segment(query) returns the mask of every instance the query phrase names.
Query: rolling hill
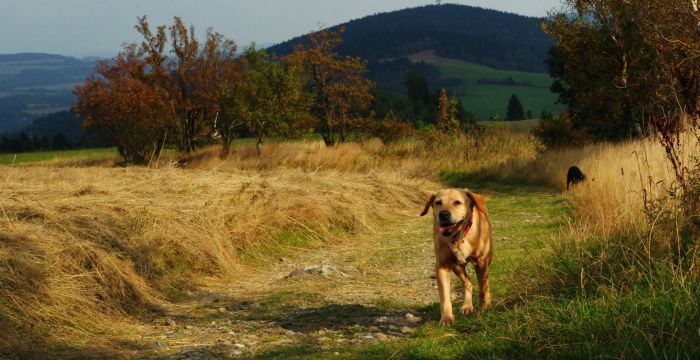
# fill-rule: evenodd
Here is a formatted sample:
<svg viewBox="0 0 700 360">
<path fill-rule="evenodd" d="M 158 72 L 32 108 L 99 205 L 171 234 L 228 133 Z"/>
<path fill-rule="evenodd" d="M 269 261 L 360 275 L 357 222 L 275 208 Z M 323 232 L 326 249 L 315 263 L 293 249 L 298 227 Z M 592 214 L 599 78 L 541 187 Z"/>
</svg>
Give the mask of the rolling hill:
<svg viewBox="0 0 700 360">
<path fill-rule="evenodd" d="M 552 42 L 539 27 L 541 19 L 463 5 L 446 4 L 444 5 L 431 5 L 372 15 L 332 27 L 331 31 L 341 26 L 345 26 L 344 41 L 337 51 L 343 54 L 357 56 L 370 60 L 403 57 L 426 50 L 433 50 L 439 57 L 459 59 L 498 69 L 543 72 L 547 69 L 544 62 Z M 272 52 L 281 55 L 290 53 L 295 45 L 304 41 L 305 36 L 300 36 L 268 48 Z"/>
<path fill-rule="evenodd" d="M 462 102 L 467 110 L 483 121 L 494 115 L 504 118 L 508 100 L 514 93 L 535 118 L 544 110 L 558 115 L 565 108 L 560 104 L 556 104 L 556 97 L 549 89 L 552 80 L 546 72 L 546 57 L 552 43 L 540 28 L 541 19 L 463 5 L 446 4 L 425 6 L 372 15 L 331 27 L 332 31 L 345 26 L 344 40 L 337 50 L 341 54 L 361 57 L 368 61 L 368 75 L 382 90 L 397 94 L 405 93 L 404 80 L 406 72 L 413 71 L 423 75 L 434 93 L 440 88 L 445 88 L 451 96 L 456 95 Z M 305 41 L 305 36 L 300 36 L 268 48 L 271 53 L 283 55 L 293 51 L 294 46 Z"/>
<path fill-rule="evenodd" d="M 96 64 L 96 59 L 81 59 L 53 54 L 35 53 L 19 53 L 17 54 L 0 54 L 0 133 L 21 131 L 31 124 L 34 117 L 68 109 L 73 98 L 72 91 L 75 85 L 82 82 L 90 73 Z"/>
</svg>

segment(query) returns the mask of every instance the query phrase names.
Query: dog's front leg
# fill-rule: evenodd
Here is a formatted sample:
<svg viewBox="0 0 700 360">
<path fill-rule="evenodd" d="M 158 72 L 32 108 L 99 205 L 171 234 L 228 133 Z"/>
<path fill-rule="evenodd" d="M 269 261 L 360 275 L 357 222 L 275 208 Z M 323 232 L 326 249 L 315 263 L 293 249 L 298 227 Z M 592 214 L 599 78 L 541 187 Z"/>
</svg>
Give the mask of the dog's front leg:
<svg viewBox="0 0 700 360">
<path fill-rule="evenodd" d="M 441 317 L 440 321 L 440 325 L 443 326 L 451 325 L 455 320 L 452 309 L 450 287 L 450 268 L 447 266 L 436 265 L 436 277 L 438 285 L 440 300 Z"/>
<path fill-rule="evenodd" d="M 460 310 L 460 314 L 467 315 L 473 312 L 472 295 L 473 286 L 468 276 L 467 277 L 465 266 L 456 263 L 452 265 L 452 270 L 458 278 L 462 281 L 463 289 L 463 304 Z"/>
</svg>

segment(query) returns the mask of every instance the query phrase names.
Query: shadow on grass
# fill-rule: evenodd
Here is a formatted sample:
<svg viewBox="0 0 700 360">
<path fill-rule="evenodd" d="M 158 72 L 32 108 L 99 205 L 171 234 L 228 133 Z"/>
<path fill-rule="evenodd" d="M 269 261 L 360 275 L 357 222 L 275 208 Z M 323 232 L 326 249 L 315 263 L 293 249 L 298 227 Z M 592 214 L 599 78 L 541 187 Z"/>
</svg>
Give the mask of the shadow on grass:
<svg viewBox="0 0 700 360">
<path fill-rule="evenodd" d="M 144 345 L 128 341 L 114 341 L 103 344 L 88 344 L 84 346 L 80 346 L 61 343 L 51 339 L 43 334 L 22 332 L 14 334 L 8 341 L 0 339 L 0 359 L 105 359 L 126 359 L 130 357 L 128 354 L 133 352 L 148 349 Z M 2 329 L 6 331 L 9 329 Z"/>
<path fill-rule="evenodd" d="M 557 188 L 551 185 L 537 182 L 525 182 L 518 180 L 501 179 L 469 172 L 442 172 L 438 174 L 441 181 L 451 187 L 460 188 L 469 188 L 477 192 L 493 193 L 497 193 L 513 195 L 542 194 L 542 193 L 553 194 L 561 192 Z"/>
<path fill-rule="evenodd" d="M 401 308 L 390 308 L 352 304 L 332 304 L 332 303 L 310 308 L 287 308 L 267 313 L 259 313 L 251 315 L 248 319 L 274 321 L 284 328 L 297 332 L 312 333 L 325 329 L 338 330 L 350 330 L 361 327 L 366 328 L 394 329 L 397 333 L 402 326 L 414 326 L 418 323 L 408 321 L 404 315 L 409 312 L 423 318 L 419 323 L 431 318 L 428 308 L 417 309 Z"/>
</svg>

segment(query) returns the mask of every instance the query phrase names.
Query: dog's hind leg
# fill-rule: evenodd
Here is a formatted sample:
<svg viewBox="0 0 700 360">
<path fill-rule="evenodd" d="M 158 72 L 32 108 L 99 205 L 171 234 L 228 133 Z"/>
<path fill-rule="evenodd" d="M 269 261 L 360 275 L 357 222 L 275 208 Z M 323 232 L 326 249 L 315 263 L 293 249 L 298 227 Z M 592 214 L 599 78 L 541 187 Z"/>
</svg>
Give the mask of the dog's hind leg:
<svg viewBox="0 0 700 360">
<path fill-rule="evenodd" d="M 474 310 L 472 299 L 473 286 L 468 276 L 467 277 L 465 266 L 457 264 L 452 264 L 452 270 L 458 278 L 462 281 L 463 293 L 463 304 L 460 309 L 460 313 L 464 315 L 470 314 Z"/>
<path fill-rule="evenodd" d="M 489 284 L 489 265 L 488 261 L 484 260 L 480 260 L 476 262 L 475 267 L 480 289 L 480 309 L 485 310 L 490 305 L 491 301 L 491 296 Z"/>
</svg>

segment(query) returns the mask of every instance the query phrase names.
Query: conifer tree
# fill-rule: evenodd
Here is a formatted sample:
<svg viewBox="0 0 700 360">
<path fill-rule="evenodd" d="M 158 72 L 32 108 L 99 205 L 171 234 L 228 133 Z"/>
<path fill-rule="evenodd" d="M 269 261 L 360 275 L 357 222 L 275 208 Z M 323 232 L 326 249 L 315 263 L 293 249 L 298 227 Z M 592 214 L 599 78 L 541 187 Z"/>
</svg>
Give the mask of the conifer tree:
<svg viewBox="0 0 700 360">
<path fill-rule="evenodd" d="M 437 128 L 441 133 L 451 135 L 458 133 L 460 129 L 458 119 L 456 118 L 457 108 L 457 101 L 450 101 L 447 96 L 444 88 L 442 88 L 439 94 Z"/>
<path fill-rule="evenodd" d="M 519 120 L 523 120 L 525 117 L 524 109 L 522 104 L 518 98 L 514 93 L 509 100 L 507 111 L 506 120 L 511 121 Z"/>
</svg>

